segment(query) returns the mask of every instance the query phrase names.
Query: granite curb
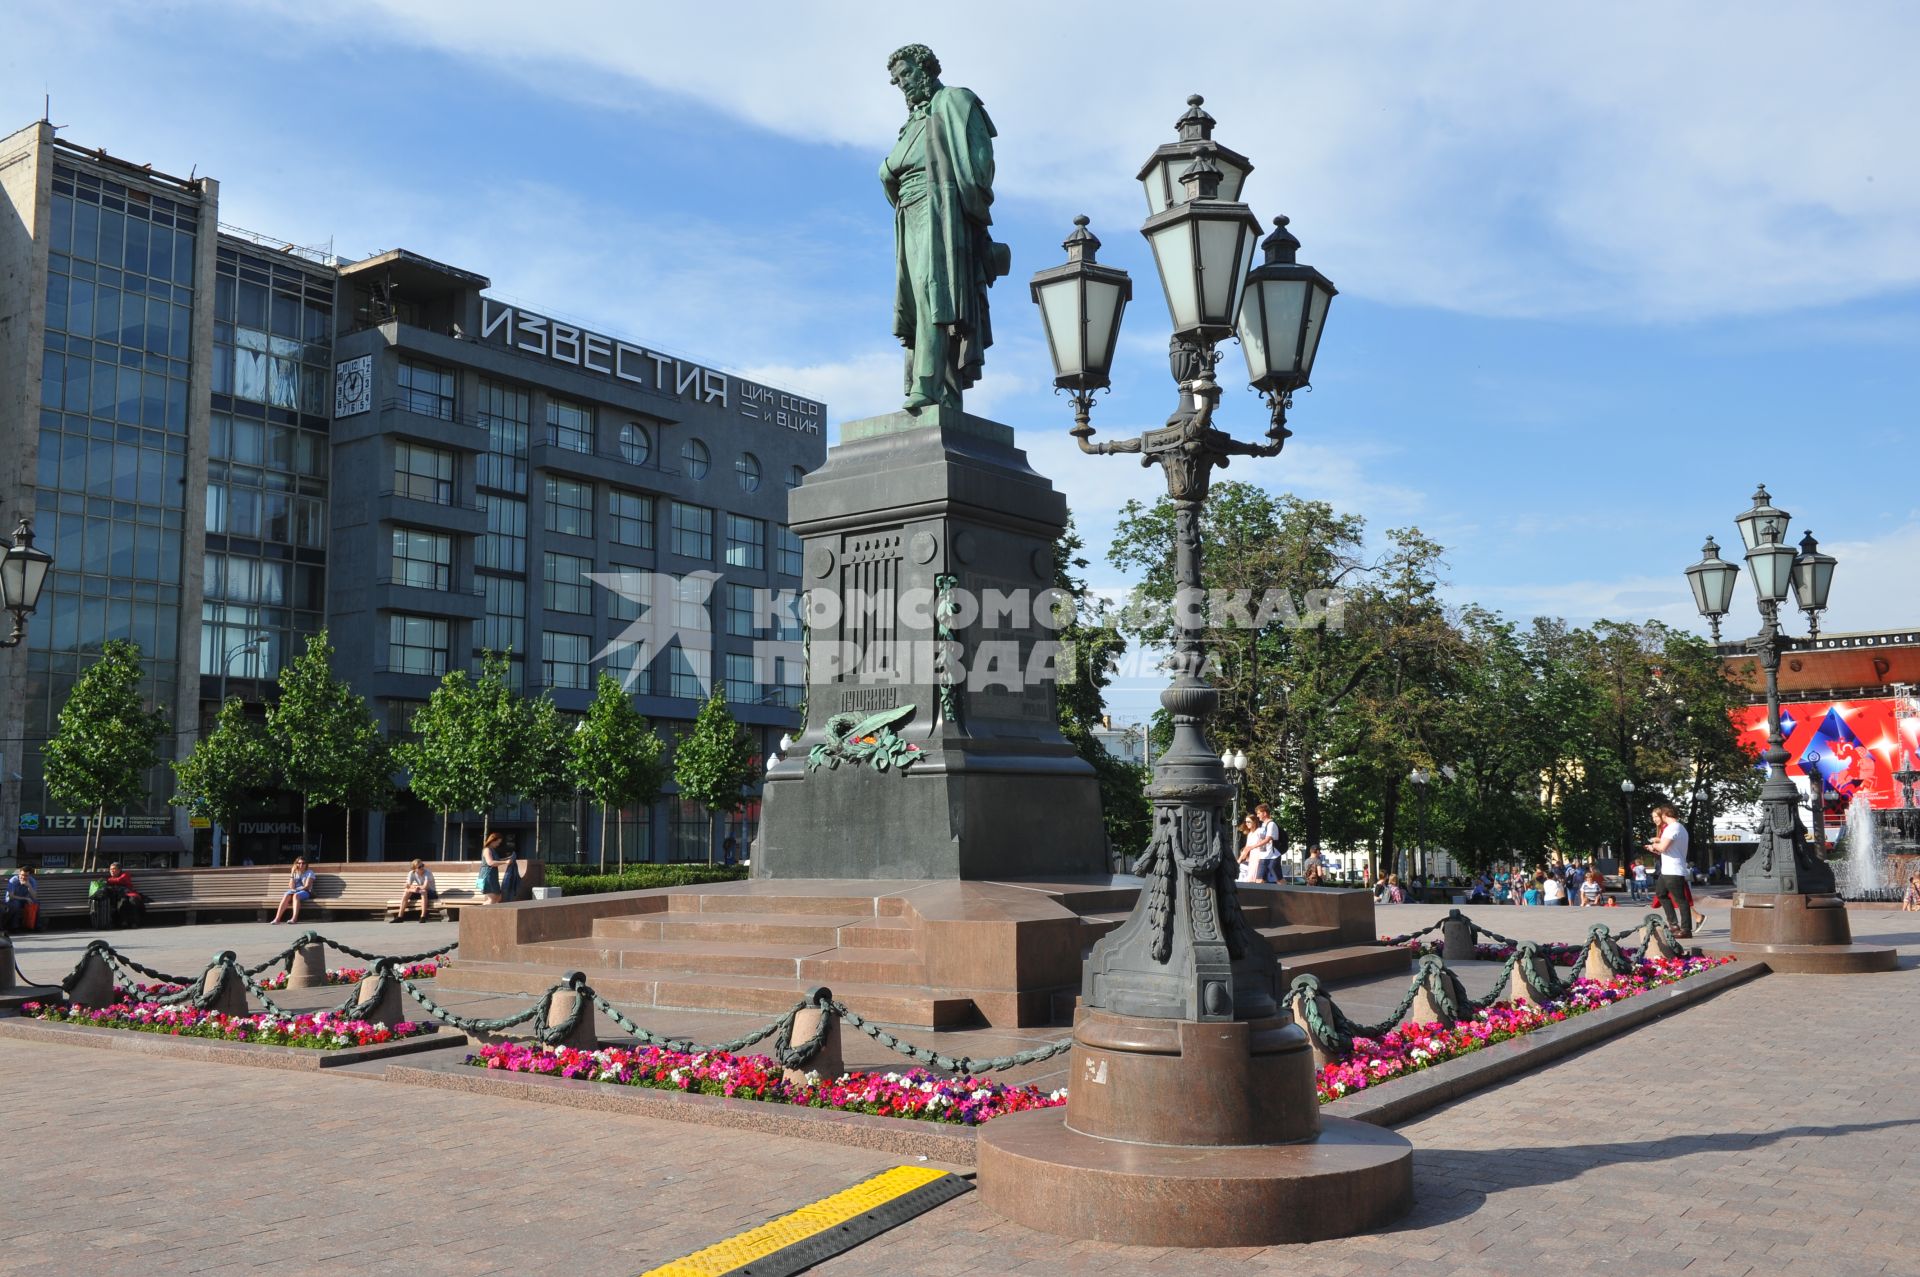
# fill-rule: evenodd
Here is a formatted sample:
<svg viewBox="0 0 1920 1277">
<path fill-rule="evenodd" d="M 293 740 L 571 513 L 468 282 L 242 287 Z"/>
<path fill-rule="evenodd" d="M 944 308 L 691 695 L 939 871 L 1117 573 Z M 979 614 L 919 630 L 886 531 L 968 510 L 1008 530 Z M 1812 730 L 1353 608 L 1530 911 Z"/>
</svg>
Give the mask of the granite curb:
<svg viewBox="0 0 1920 1277">
<path fill-rule="evenodd" d="M 426 1024 L 418 1036 L 368 1046 L 327 1049 L 238 1042 L 10 1017 L 0 1019 L 0 1037 L 61 1045 L 125 1051 L 181 1059 L 199 1060 L 291 1071 L 311 1071 L 331 1069 L 450 1046 L 447 1036 L 435 1032 L 436 1026 Z"/>
<path fill-rule="evenodd" d="M 1486 1087 L 1530 1071 L 1768 973 L 1765 963 L 1737 961 L 1467 1054 L 1323 1105 L 1321 1114 L 1391 1127 Z"/>
<path fill-rule="evenodd" d="M 384 1080 L 400 1084 L 503 1097 L 599 1112 L 609 1112 L 828 1142 L 961 1167 L 975 1166 L 975 1128 L 826 1110 L 602 1082 L 484 1069 L 459 1063 L 435 1063 L 423 1066 L 393 1065 L 384 1070 Z"/>
</svg>

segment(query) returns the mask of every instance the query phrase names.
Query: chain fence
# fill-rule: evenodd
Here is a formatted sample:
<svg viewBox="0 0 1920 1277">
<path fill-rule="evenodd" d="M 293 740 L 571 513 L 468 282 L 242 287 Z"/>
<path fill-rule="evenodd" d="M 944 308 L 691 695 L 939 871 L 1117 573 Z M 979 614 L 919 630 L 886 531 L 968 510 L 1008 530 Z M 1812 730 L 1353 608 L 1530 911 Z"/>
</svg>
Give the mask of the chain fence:
<svg viewBox="0 0 1920 1277">
<path fill-rule="evenodd" d="M 802 1068 L 820 1056 L 835 1019 L 916 1064 L 957 1075 L 979 1075 L 1038 1064 L 1072 1049 L 1072 1036 L 994 1057 L 955 1056 L 905 1039 L 864 1016 L 823 988 L 816 988 L 769 1022 L 729 1041 L 704 1044 L 647 1029 L 594 989 L 580 971 L 571 972 L 514 1013 L 494 1017 L 467 1017 L 440 1004 L 415 981 L 398 975 L 399 967 L 449 954 L 458 942 L 415 955 L 369 954 L 310 931 L 267 961 L 243 968 L 231 950 L 217 955 L 197 977 L 174 976 L 140 964 L 102 940 L 94 939 L 60 987 L 69 996 L 90 961 L 97 958 L 131 981 L 134 974 L 181 988 L 150 1000 L 204 1009 L 216 1000 L 229 970 L 271 1014 L 289 1015 L 255 977 L 313 942 L 369 962 L 368 973 L 335 1012 L 352 1020 L 373 1013 L 394 986 L 436 1021 L 473 1036 L 500 1035 L 525 1025 L 532 1040 L 552 1047 L 573 1036 L 590 1006 L 640 1044 L 691 1054 L 736 1054 L 772 1038 L 769 1054 L 785 1068 Z M 1653 941 L 1672 952 L 1685 952 L 1660 913 L 1649 913 L 1639 925 L 1616 932 L 1596 923 L 1570 965 L 1574 974 L 1563 979 L 1545 945 L 1503 937 L 1453 910 L 1445 920 L 1385 943 L 1400 945 L 1454 922 L 1465 923 L 1473 936 L 1513 947 L 1486 994 L 1470 998 L 1458 974 L 1437 953 L 1422 954 L 1404 996 L 1386 1019 L 1371 1024 L 1355 1021 L 1340 1008 L 1319 977 L 1308 972 L 1292 980 L 1281 1005 L 1303 1025 L 1320 1050 L 1337 1057 L 1351 1053 L 1355 1038 L 1378 1039 L 1403 1024 L 1424 991 L 1434 1013 L 1450 1023 L 1471 1018 L 1506 998 L 1516 974 L 1532 996 L 1548 1002 L 1563 998 L 1595 952 L 1610 973 L 1629 975 L 1636 966 L 1618 941 L 1640 934 L 1642 954 Z M 811 1035 L 797 1044 L 792 1037 L 801 1011 L 820 1012 Z M 551 1012 L 556 994 L 572 993 L 572 1009 L 556 1020 Z M 208 975 L 222 973 L 209 990 Z"/>
</svg>

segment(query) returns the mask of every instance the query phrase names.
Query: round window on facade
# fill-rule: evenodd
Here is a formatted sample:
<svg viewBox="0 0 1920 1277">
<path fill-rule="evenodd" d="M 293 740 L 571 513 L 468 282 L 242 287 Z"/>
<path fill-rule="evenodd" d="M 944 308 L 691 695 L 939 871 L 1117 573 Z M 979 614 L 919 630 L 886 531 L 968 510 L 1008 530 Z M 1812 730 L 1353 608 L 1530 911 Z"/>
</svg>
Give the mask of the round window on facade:
<svg viewBox="0 0 1920 1277">
<path fill-rule="evenodd" d="M 742 490 L 750 493 L 758 490 L 761 480 L 761 469 L 759 460 L 752 453 L 743 453 L 736 459 L 735 468 L 738 481 Z"/>
<path fill-rule="evenodd" d="M 647 465 L 651 459 L 652 443 L 649 433 L 644 426 L 637 423 L 630 423 L 622 427 L 619 438 L 619 443 L 622 456 L 628 462 L 637 465 Z"/>
<path fill-rule="evenodd" d="M 791 467 L 787 479 L 787 485 L 790 489 L 799 487 L 805 479 L 805 470 L 798 465 Z"/>
<path fill-rule="evenodd" d="M 708 448 L 697 439 L 688 438 L 680 449 L 684 472 L 690 477 L 697 480 L 705 477 L 710 467 L 710 454 Z"/>
</svg>

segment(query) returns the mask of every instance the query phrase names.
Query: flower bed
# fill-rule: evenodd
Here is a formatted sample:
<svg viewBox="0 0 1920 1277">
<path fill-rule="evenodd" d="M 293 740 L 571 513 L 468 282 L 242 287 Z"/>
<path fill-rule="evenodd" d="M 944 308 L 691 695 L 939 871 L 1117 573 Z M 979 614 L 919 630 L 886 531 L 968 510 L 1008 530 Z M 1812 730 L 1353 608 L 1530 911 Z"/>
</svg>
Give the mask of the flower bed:
<svg viewBox="0 0 1920 1277">
<path fill-rule="evenodd" d="M 183 986 L 170 983 L 138 983 L 118 986 L 118 991 L 130 1000 L 148 999 L 178 993 Z M 441 966 L 433 960 L 405 965 L 395 969 L 395 974 L 403 979 L 418 981 L 436 978 Z M 325 984 L 330 985 L 356 984 L 368 974 L 367 968 L 347 967 L 327 970 Z M 259 980 L 261 987 L 270 991 L 284 990 L 288 987 L 289 973 L 284 970 Z"/>
<path fill-rule="evenodd" d="M 396 968 L 393 973 L 401 978 L 413 981 L 435 979 L 440 969 L 440 964 L 431 960 L 404 965 Z M 326 970 L 326 984 L 331 985 L 356 984 L 368 974 L 369 968 L 345 967 Z M 285 970 L 260 980 L 261 986 L 272 991 L 287 988 L 289 975 Z"/>
<path fill-rule="evenodd" d="M 1539 1007 L 1498 1003 L 1473 1019 L 1452 1026 L 1407 1023 L 1377 1039 L 1357 1038 L 1348 1059 L 1331 1062 L 1318 1072 L 1317 1089 L 1322 1104 L 1403 1075 L 1585 1013 L 1732 961 L 1730 956 L 1713 956 L 1651 961 L 1639 964 L 1634 974 L 1603 981 L 1577 978 L 1567 998 Z"/>
<path fill-rule="evenodd" d="M 335 1050 L 378 1045 L 425 1033 L 427 1026 L 406 1021 L 389 1027 L 358 1020 L 346 1020 L 326 1010 L 284 1017 L 270 1013 L 230 1016 L 217 1012 L 143 1002 L 125 1002 L 94 1008 L 28 1002 L 21 1007 L 23 1015 L 48 1022 L 266 1045 Z"/>
<path fill-rule="evenodd" d="M 508 1043 L 485 1045 L 466 1062 L 477 1067 L 873 1115 L 971 1126 L 1013 1112 L 1064 1104 L 1066 1091 L 1045 1092 L 1034 1086 L 1013 1086 L 977 1077 L 946 1078 L 917 1068 L 897 1073 L 849 1073 L 830 1080 L 810 1073 L 803 1084 L 788 1083 L 779 1064 L 766 1056 L 713 1053 L 690 1054 L 657 1047 L 636 1048 L 607 1047 L 592 1052 Z"/>
</svg>

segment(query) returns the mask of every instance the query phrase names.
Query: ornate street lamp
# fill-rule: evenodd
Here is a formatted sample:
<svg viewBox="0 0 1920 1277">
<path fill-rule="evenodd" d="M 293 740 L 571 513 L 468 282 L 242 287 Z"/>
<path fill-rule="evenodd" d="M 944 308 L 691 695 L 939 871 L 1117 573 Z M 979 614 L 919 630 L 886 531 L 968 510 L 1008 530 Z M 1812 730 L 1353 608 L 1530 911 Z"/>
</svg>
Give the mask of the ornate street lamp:
<svg viewBox="0 0 1920 1277">
<path fill-rule="evenodd" d="M 1146 193 L 1149 215 L 1159 214 L 1185 197 L 1180 177 L 1196 156 L 1207 153 L 1221 172 L 1220 198 L 1236 202 L 1253 165 L 1246 157 L 1213 141 L 1212 134 L 1216 121 L 1203 108 L 1204 98 L 1198 94 L 1187 97 L 1188 110 L 1174 125 L 1180 140 L 1158 147 L 1137 175 Z"/>
<path fill-rule="evenodd" d="M 1283 423 L 1295 390 L 1308 385 L 1326 313 L 1337 290 L 1318 270 L 1295 261 L 1301 243 L 1287 228 L 1291 219 L 1281 216 L 1274 218 L 1274 230 L 1262 244 L 1264 261 L 1249 274 L 1237 323 L 1237 333 L 1247 362 L 1250 384 L 1267 398 L 1272 421 L 1269 437 L 1278 441 L 1289 435 Z"/>
<path fill-rule="evenodd" d="M 1804 538 L 1799 553 L 1785 541 L 1790 514 L 1774 506 L 1764 484 L 1755 491 L 1752 507 L 1736 516 L 1762 620 L 1761 633 L 1744 645 L 1758 660 L 1765 677 L 1768 747 L 1764 754 L 1768 774 L 1760 796 L 1762 817 L 1755 850 L 1736 871 L 1736 891 L 1756 895 L 1832 895 L 1836 882 L 1828 862 L 1808 848 L 1807 827 L 1798 816 L 1799 794 L 1784 770 L 1789 757 L 1780 721 L 1779 666 L 1784 654 L 1811 647 L 1816 639 L 1797 640 L 1786 635 L 1780 627 L 1780 607 L 1793 592 L 1817 635 L 1817 613 L 1826 606 L 1836 560 L 1820 552 L 1810 533 Z M 1717 567 L 1712 567 L 1714 586 L 1704 590 L 1702 581 L 1718 554 L 1686 570 L 1702 614 L 1718 622 L 1713 610 L 1727 602 Z M 1817 767 L 1810 770 L 1810 799 L 1818 821 L 1822 786 Z M 1834 909 L 1841 933 L 1847 931 L 1843 910 Z M 1735 908 L 1736 942 L 1742 913 Z M 1778 918 L 1768 920 L 1770 928 L 1785 924 Z M 1836 925 L 1828 920 L 1824 925 L 1830 934 Z"/>
<path fill-rule="evenodd" d="M 1161 467 L 1175 511 L 1175 580 L 1182 598 L 1201 598 L 1201 516 L 1213 471 L 1235 456 L 1277 456 L 1286 437 L 1282 419 L 1286 398 L 1307 384 L 1334 288 L 1320 273 L 1297 262 L 1298 240 L 1279 222 L 1261 267 L 1248 273 L 1260 224 L 1237 198 L 1250 163 L 1212 140 L 1212 121 L 1195 97 L 1181 123 L 1181 142 L 1160 148 L 1141 171 L 1151 214 L 1141 229 L 1154 253 L 1173 328 L 1169 362 L 1181 399 L 1165 426 L 1130 439 L 1095 443 L 1089 417 L 1092 389 L 1107 386 L 1127 289 L 1123 272 L 1094 264 L 1095 240 L 1081 218 L 1067 241 L 1068 262 L 1034 276 L 1033 287 L 1054 357 L 1057 387 L 1075 397 L 1075 441 L 1089 455 L 1132 454 Z M 1083 1006 L 1123 1016 L 1200 1021 L 1261 1020 L 1276 1014 L 1278 966 L 1265 941 L 1244 919 L 1234 887 L 1229 816 L 1237 794 L 1224 758 L 1208 744 L 1205 727 L 1219 696 L 1201 675 L 1204 659 L 1200 622 L 1190 619 L 1176 634 L 1172 683 L 1160 699 L 1173 719 L 1173 740 L 1153 769 L 1154 838 L 1133 869 L 1148 882 L 1127 922 L 1097 943 L 1087 965 Z M 1240 330 L 1253 385 L 1278 404 L 1265 442 L 1240 442 L 1212 424 L 1222 391 L 1214 378 L 1221 342 Z M 1093 288 L 1107 289 L 1096 309 Z"/>
<path fill-rule="evenodd" d="M 1784 542 L 1790 514 L 1771 505 L 1771 498 L 1764 485 L 1759 485 L 1754 495 L 1752 507 L 1735 518 L 1746 550 L 1751 551 L 1765 540 Z"/>
<path fill-rule="evenodd" d="M 1792 571 L 1793 590 L 1800 608 L 1807 617 L 1810 639 L 1818 639 L 1818 614 L 1826 609 L 1833 573 L 1838 560 L 1819 551 L 1818 543 L 1809 530 L 1801 540 L 1799 553 L 1795 558 Z"/>
<path fill-rule="evenodd" d="M 50 554 L 35 547 L 31 521 L 22 516 L 13 534 L 11 544 L 0 551 L 0 605 L 12 616 L 12 630 L 8 638 L 0 641 L 0 649 L 18 646 L 25 638 L 27 617 L 35 611 L 47 576 L 55 560 Z"/>
<path fill-rule="evenodd" d="M 1076 407 L 1075 437 L 1092 435 L 1088 422 L 1094 391 L 1107 387 L 1122 315 L 1131 295 L 1131 280 L 1125 271 L 1098 264 L 1095 257 L 1101 242 L 1088 229 L 1089 219 L 1083 215 L 1075 218 L 1075 229 L 1062 244 L 1069 251 L 1067 264 L 1037 273 L 1030 284 L 1033 298 L 1040 310 L 1056 372 L 1056 386 L 1069 392 Z"/>
<path fill-rule="evenodd" d="M 1731 599 L 1740 575 L 1739 565 L 1719 558 L 1719 548 L 1713 537 L 1708 536 L 1703 547 L 1703 560 L 1685 569 L 1699 612 L 1709 619 L 1713 641 L 1719 644 L 1721 619 L 1730 608 Z"/>
</svg>

